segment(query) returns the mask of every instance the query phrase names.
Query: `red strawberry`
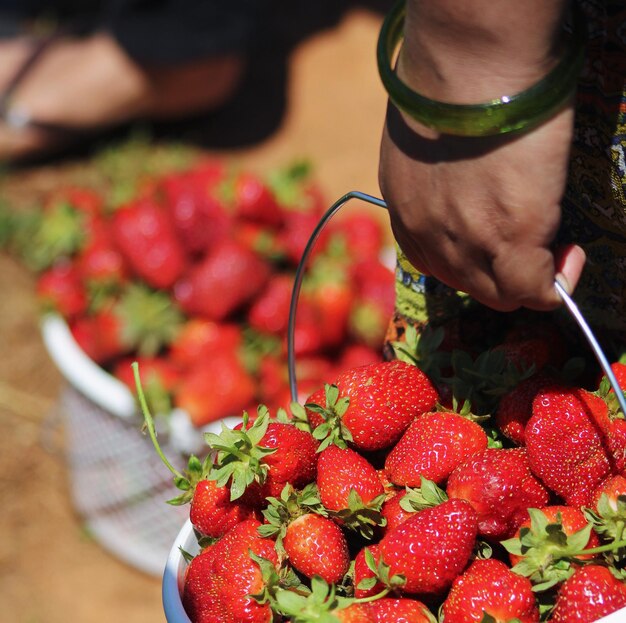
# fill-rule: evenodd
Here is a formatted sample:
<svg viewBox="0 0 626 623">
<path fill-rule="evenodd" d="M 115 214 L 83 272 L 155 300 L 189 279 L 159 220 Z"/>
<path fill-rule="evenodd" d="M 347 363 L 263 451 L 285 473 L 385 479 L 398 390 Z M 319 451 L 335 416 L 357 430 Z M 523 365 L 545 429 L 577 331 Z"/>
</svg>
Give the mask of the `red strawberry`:
<svg viewBox="0 0 626 623">
<path fill-rule="evenodd" d="M 316 307 L 306 295 L 301 295 L 297 307 L 297 311 L 294 332 L 294 352 L 297 358 L 319 354 L 323 349 L 322 335 L 319 325 L 319 320 Z"/>
<path fill-rule="evenodd" d="M 548 375 L 542 373 L 533 375 L 523 380 L 500 399 L 495 415 L 495 422 L 498 429 L 507 437 L 518 445 L 523 446 L 525 442 L 524 429 L 532 414 L 532 402 L 541 389 L 554 382 Z"/>
<path fill-rule="evenodd" d="M 386 457 L 385 464 L 385 471 L 390 481 L 399 486 L 420 486 L 422 476 L 439 484 L 444 483 L 455 468 L 472 455 L 487 448 L 488 439 L 482 427 L 475 422 L 457 413 L 445 411 L 437 411 L 418 416 L 412 423 Z"/>
<path fill-rule="evenodd" d="M 626 478 L 620 474 L 608 478 L 597 487 L 592 496 L 591 509 L 585 509 L 585 514 L 592 522 L 595 530 L 605 541 L 614 542 L 620 542 L 624 537 L 624 525 L 626 521 Z M 611 555 L 618 563 L 624 560 L 624 547 Z"/>
<path fill-rule="evenodd" d="M 333 239 L 340 238 L 346 246 L 348 256 L 355 262 L 377 258 L 383 246 L 385 235 L 381 219 L 368 212 L 359 211 L 346 213 L 333 221 L 330 227 L 331 234 Z"/>
<path fill-rule="evenodd" d="M 191 502 L 190 520 L 195 529 L 205 536 L 216 538 L 220 537 L 240 523 L 250 519 L 258 519 L 261 513 L 240 499 L 236 500 L 231 499 L 231 492 L 229 487 L 217 484 L 215 480 L 210 480 L 208 476 L 211 470 L 213 457 L 209 454 L 202 462 L 192 454 L 188 460 L 187 469 L 183 472 L 177 470 L 166 457 L 158 442 L 153 418 L 149 409 L 145 407 L 145 401 L 141 399 L 143 395 L 143 383 L 141 379 L 137 391 L 139 395 L 145 424 L 155 449 L 163 462 L 173 475 L 175 486 L 183 492 L 168 503 L 175 505 L 183 505 Z M 140 374 L 138 367 L 134 365 L 134 373 Z"/>
<path fill-rule="evenodd" d="M 187 250 L 193 254 L 204 254 L 221 238 L 230 230 L 232 225 L 230 217 L 222 204 L 211 190 L 223 174 L 221 167 L 216 167 L 214 173 L 208 177 L 194 170 L 187 172 L 179 172 L 168 175 L 161 182 L 162 190 L 165 204 L 171 216 L 175 231 Z"/>
<path fill-rule="evenodd" d="M 267 477 L 263 489 L 264 497 L 271 496 L 278 496 L 287 483 L 291 484 L 294 488 L 299 489 L 315 480 L 317 472 L 318 461 L 321 457 L 316 453 L 320 443 L 308 432 L 300 429 L 290 423 L 270 422 L 265 433 L 258 443 L 264 448 L 275 449 L 275 452 L 266 455 L 262 460 L 263 464 L 268 467 Z"/>
<path fill-rule="evenodd" d="M 321 213 L 298 210 L 285 210 L 284 215 L 284 224 L 282 229 L 278 235 L 280 248 L 284 249 L 287 259 L 293 266 L 297 266 L 301 259 L 312 234 L 320 221 Z M 329 234 L 328 230 L 322 230 L 317 239 L 313 247 L 309 256 L 310 259 L 314 258 L 323 252 L 328 244 Z"/>
<path fill-rule="evenodd" d="M 267 285 L 263 291 L 251 304 L 247 314 L 248 324 L 258 331 L 278 335 L 284 335 L 287 331 L 291 299 L 294 282 L 291 273 L 276 273 L 269 278 Z"/>
<path fill-rule="evenodd" d="M 371 346 L 380 348 L 383 343 L 391 319 L 395 308 L 395 276 L 393 272 L 379 261 L 375 256 L 370 259 L 359 262 L 353 269 L 354 278 L 356 285 L 356 292 L 349 320 L 349 332 L 354 340 Z"/>
<path fill-rule="evenodd" d="M 539 613 L 531 582 L 526 578 L 512 572 L 503 562 L 496 559 L 478 559 L 473 562 L 463 574 L 456 578 L 442 607 L 443 618 L 456 623 L 475 623 L 484 620 L 485 615 L 491 617 L 495 621 L 510 621 L 515 620 L 521 623 L 539 623 Z"/>
<path fill-rule="evenodd" d="M 591 499 L 592 507 L 596 509 L 603 495 L 607 495 L 607 500 L 612 510 L 616 511 L 618 507 L 618 498 L 626 496 L 626 477 L 620 475 L 616 475 L 608 478 L 602 482 L 600 484 L 595 490 Z"/>
<path fill-rule="evenodd" d="M 453 471 L 448 480 L 446 491 L 449 497 L 467 500 L 474 508 L 478 517 L 479 534 L 490 539 L 500 540 L 512 536 L 520 524 L 527 516 L 527 508 L 547 506 L 549 499 L 549 492 L 531 472 L 526 452 L 523 448 L 507 449 L 489 448 L 473 455 Z"/>
<path fill-rule="evenodd" d="M 295 488 L 301 488 L 313 481 L 316 474 L 318 443 L 309 432 L 300 429 L 291 423 L 271 421 L 269 412 L 265 406 L 260 406 L 252 425 L 246 413 L 241 425 L 236 426 L 234 431 L 226 429 L 218 435 L 209 433 L 205 437 L 210 447 L 217 450 L 215 461 L 211 475 L 220 485 L 229 483 L 232 499 L 236 499 L 246 494 L 246 500 L 252 503 L 266 504 L 265 497 L 278 497 L 288 483 Z"/>
<path fill-rule="evenodd" d="M 531 509 L 531 516 L 521 523 L 514 537 L 519 540 L 522 531 L 526 532 L 524 539 L 524 546 L 520 553 L 509 553 L 510 565 L 516 565 L 525 558 L 529 563 L 544 570 L 557 555 L 559 544 L 563 548 L 563 553 L 566 555 L 568 546 L 567 540 L 577 533 L 590 527 L 588 520 L 580 509 L 562 505 L 545 506 L 540 509 Z M 585 533 L 585 541 L 581 547 L 577 543 L 574 547 L 577 551 L 598 546 L 600 542 L 596 533 L 588 529 Z M 560 526 L 561 532 L 564 537 L 560 543 L 555 545 L 555 526 Z M 576 559 L 583 560 L 591 559 L 594 555 L 576 555 Z M 542 517 L 537 514 L 541 513 Z"/>
<path fill-rule="evenodd" d="M 236 218 L 261 223 L 277 228 L 283 223 L 283 213 L 270 187 L 255 174 L 248 172 L 239 172 L 235 177 L 233 184 L 233 205 Z"/>
<path fill-rule="evenodd" d="M 369 566 L 367 560 L 367 551 L 371 555 L 372 559 L 378 563 L 380 556 L 379 548 L 377 544 L 372 544 L 361 549 L 357 554 L 354 560 L 354 594 L 356 598 L 370 597 L 379 593 L 384 589 L 384 585 L 380 582 L 376 580 L 376 574 Z"/>
<path fill-rule="evenodd" d="M 350 448 L 341 448 L 335 445 L 330 445 L 320 453 L 317 466 L 317 482 L 320 498 L 325 507 L 330 510 L 338 511 L 349 507 L 349 499 L 351 491 L 356 491 L 364 504 L 384 495 L 384 489 L 376 470 L 366 458 Z"/>
<path fill-rule="evenodd" d="M 386 521 L 385 531 L 391 530 L 413 516 L 414 512 L 409 511 L 402 507 L 401 503 L 403 498 L 407 495 L 406 491 L 401 491 L 384 501 L 381 511 Z"/>
<path fill-rule="evenodd" d="M 365 604 L 365 608 L 372 618 L 372 623 L 433 623 L 434 617 L 423 603 L 415 599 L 403 598 L 393 598 L 387 597 Z"/>
<path fill-rule="evenodd" d="M 316 574 L 329 583 L 339 583 L 347 572 L 350 564 L 350 560 L 347 542 L 342 530 L 335 522 L 328 518 L 314 513 L 306 513 L 289 523 L 282 541 L 290 563 L 295 569 L 310 579 Z"/>
<path fill-rule="evenodd" d="M 92 286 L 118 286 L 128 281 L 129 275 L 129 269 L 123 256 L 108 237 L 101 234 L 87 244 L 76 258 L 77 265 L 84 280 Z"/>
<path fill-rule="evenodd" d="M 270 267 L 256 254 L 232 239 L 224 238 L 215 245 L 201 262 L 192 268 L 176 282 L 174 289 L 175 297 L 184 311 L 191 315 L 198 315 L 213 321 L 222 321 L 249 302 L 265 287 L 270 274 Z"/>
<path fill-rule="evenodd" d="M 118 316 L 109 309 L 87 316 L 81 316 L 70 323 L 70 329 L 74 339 L 87 356 L 95 362 L 104 365 L 113 359 L 129 352 L 132 348 L 130 344 L 124 337 L 122 331 L 122 323 Z"/>
<path fill-rule="evenodd" d="M 626 585 L 615 577 L 608 568 L 597 565 L 588 565 L 577 569 L 572 576 L 563 584 L 559 590 L 555 608 L 550 619 L 551 623 L 586 623 L 597 620 L 626 606 Z"/>
<path fill-rule="evenodd" d="M 310 420 L 315 427 L 324 418 L 346 427 L 352 437 L 351 441 L 357 449 L 368 451 L 386 448 L 396 443 L 415 417 L 432 409 L 438 400 L 437 392 L 428 377 L 417 367 L 399 360 L 394 360 L 370 365 L 345 371 L 335 379 L 334 384 L 338 387 L 340 399 L 349 398 L 348 407 L 340 418 L 333 410 L 335 405 L 327 405 L 327 412 L 322 416 L 309 410 Z M 311 403 L 321 399 L 319 394 L 310 397 L 307 403 Z M 322 400 L 322 407 L 326 401 Z"/>
<path fill-rule="evenodd" d="M 190 369 L 182 380 L 175 398 L 175 404 L 186 411 L 195 426 L 200 427 L 217 420 L 230 416 L 239 416 L 252 401 L 256 391 L 256 383 L 244 367 L 235 351 L 221 351 L 206 359 L 200 361 Z"/>
<path fill-rule="evenodd" d="M 346 344 L 339 355 L 339 359 L 336 365 L 336 372 L 335 376 L 347 370 L 361 366 L 383 362 L 382 348 L 372 348 L 364 344 Z"/>
<path fill-rule="evenodd" d="M 243 343 L 242 330 L 238 324 L 227 322 L 220 323 L 200 318 L 190 318 L 184 322 L 170 346 L 169 357 L 181 367 L 189 367 L 223 352 L 236 352 Z"/>
<path fill-rule="evenodd" d="M 218 486 L 215 481 L 204 478 L 193 485 L 193 494 L 191 501 L 189 518 L 194 528 L 204 535 L 209 537 L 218 538 L 243 521 L 253 518 L 259 518 L 257 510 L 239 500 L 230 500 L 230 488 L 223 486 Z"/>
<path fill-rule="evenodd" d="M 155 288 L 170 288 L 181 276 L 187 268 L 187 257 L 181 242 L 177 237 L 168 213 L 152 199 L 140 198 L 121 207 L 112 215 L 112 233 L 115 243 L 136 275 Z"/>
<path fill-rule="evenodd" d="M 467 501 L 453 499 L 431 508 L 426 508 L 394 529 L 387 532 L 378 545 L 383 560 L 389 567 L 389 574 L 402 574 L 407 579 L 401 590 L 407 593 L 430 595 L 440 595 L 449 588 L 453 581 L 462 571 L 470 560 L 477 534 L 477 520 L 475 511 Z"/>
<path fill-rule="evenodd" d="M 257 531 L 261 523 L 253 519 L 248 519 L 238 524 L 230 530 L 213 545 L 193 559 L 186 571 L 183 593 L 183 604 L 190 618 L 196 623 L 267 623 L 273 619 L 269 603 L 260 604 L 249 595 L 260 593 L 265 586 L 259 564 L 251 558 L 251 553 L 277 565 L 277 558 L 272 540 L 260 537 Z"/>
<path fill-rule="evenodd" d="M 532 471 L 551 489 L 563 498 L 569 506 L 589 505 L 591 494 L 604 478 L 611 474 L 613 467 L 610 454 L 606 446 L 606 436 L 610 428 L 607 404 L 601 398 L 581 389 L 567 389 L 556 387 L 545 387 L 536 397 L 533 403 L 533 414 L 525 429 L 526 446 Z"/>
<path fill-rule="evenodd" d="M 80 274 L 74 263 L 67 261 L 59 261 L 38 276 L 36 287 L 37 296 L 41 305 L 44 310 L 57 312 L 66 319 L 71 320 L 85 313 L 88 306 L 87 294 Z"/>
</svg>

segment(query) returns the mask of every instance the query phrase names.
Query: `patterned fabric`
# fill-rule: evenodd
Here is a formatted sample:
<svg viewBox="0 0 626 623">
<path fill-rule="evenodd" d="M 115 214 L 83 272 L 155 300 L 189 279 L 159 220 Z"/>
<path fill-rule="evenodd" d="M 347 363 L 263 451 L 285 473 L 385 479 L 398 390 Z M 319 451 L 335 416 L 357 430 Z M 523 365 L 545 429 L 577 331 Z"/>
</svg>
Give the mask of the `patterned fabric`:
<svg viewBox="0 0 626 623">
<path fill-rule="evenodd" d="M 585 317 L 593 327 L 607 353 L 617 356 L 626 350 L 626 17 L 626 2 L 622 0 L 584 0 L 580 3 L 587 17 L 589 34 L 586 60 L 579 83 L 575 129 L 568 183 L 563 203 L 562 223 L 557 239 L 558 243 L 574 242 L 583 247 L 587 255 L 587 262 L 574 297 Z M 396 277 L 397 313 L 394 325 L 396 332 L 406 320 L 414 324 L 445 321 L 457 313 L 466 302 L 463 297 L 432 278 L 421 275 L 413 268 L 399 250 Z"/>
</svg>

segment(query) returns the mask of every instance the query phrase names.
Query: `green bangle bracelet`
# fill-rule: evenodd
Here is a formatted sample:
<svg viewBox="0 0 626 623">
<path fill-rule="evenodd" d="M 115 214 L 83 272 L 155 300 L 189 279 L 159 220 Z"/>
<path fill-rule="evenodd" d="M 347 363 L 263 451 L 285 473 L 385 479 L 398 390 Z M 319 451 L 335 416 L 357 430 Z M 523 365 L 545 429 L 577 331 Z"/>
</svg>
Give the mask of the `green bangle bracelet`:
<svg viewBox="0 0 626 623">
<path fill-rule="evenodd" d="M 473 137 L 493 135 L 515 132 L 537 125 L 551 117 L 564 105 L 575 89 L 584 58 L 586 35 L 586 23 L 579 5 L 574 3 L 572 14 L 572 32 L 564 56 L 554 68 L 540 81 L 526 90 L 511 96 L 503 96 L 485 103 L 464 105 L 431 100 L 410 89 L 395 73 L 391 63 L 403 34 L 406 5 L 405 0 L 400 0 L 385 17 L 378 40 L 377 49 L 378 70 L 383 84 L 393 104 L 402 111 L 426 126 L 445 134 Z"/>
</svg>

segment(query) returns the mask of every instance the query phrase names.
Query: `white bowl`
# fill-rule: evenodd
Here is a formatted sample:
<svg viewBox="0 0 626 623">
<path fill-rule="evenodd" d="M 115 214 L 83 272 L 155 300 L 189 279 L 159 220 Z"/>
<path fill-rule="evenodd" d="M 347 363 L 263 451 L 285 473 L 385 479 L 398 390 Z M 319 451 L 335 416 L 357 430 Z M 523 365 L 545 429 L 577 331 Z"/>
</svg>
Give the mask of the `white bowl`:
<svg viewBox="0 0 626 623">
<path fill-rule="evenodd" d="M 67 381 L 86 397 L 102 409 L 124 420 L 131 420 L 138 416 L 137 404 L 132 393 L 126 385 L 91 360 L 74 339 L 69 327 L 63 318 L 56 314 L 47 314 L 41 318 L 40 327 L 44 343 L 49 355 Z M 219 432 L 222 422 L 231 427 L 240 422 L 241 417 L 229 417 L 200 428 L 194 426 L 188 414 L 183 409 L 175 409 L 167 416 L 167 430 L 158 432 L 167 434 L 171 446 L 183 455 L 200 454 L 206 450 L 204 439 L 204 432 Z"/>
<path fill-rule="evenodd" d="M 199 553 L 199 548 L 191 522 L 187 520 L 181 529 L 170 551 L 163 575 L 162 590 L 162 599 L 167 623 L 192 623 L 184 609 L 182 602 L 182 595 L 185 572 L 188 564 L 180 550 L 181 549 L 193 555 Z M 595 623 L 626 623 L 626 608 L 623 608 L 600 619 Z"/>
<path fill-rule="evenodd" d="M 194 556 L 200 551 L 191 521 L 187 520 L 176 538 L 167 559 L 162 582 L 162 600 L 167 623 L 192 623 L 184 610 L 181 598 L 185 572 L 187 567 L 187 563 L 181 552 L 181 548 Z"/>
</svg>

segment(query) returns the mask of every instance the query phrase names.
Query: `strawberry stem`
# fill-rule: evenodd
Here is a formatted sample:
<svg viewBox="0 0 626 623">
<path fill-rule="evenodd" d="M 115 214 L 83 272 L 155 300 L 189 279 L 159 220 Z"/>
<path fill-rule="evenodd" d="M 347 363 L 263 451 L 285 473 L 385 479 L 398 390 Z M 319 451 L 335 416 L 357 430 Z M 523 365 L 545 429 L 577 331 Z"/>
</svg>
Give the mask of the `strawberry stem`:
<svg viewBox="0 0 626 623">
<path fill-rule="evenodd" d="M 594 554 L 607 552 L 615 550 L 626 546 L 626 540 L 614 540 L 613 542 L 602 546 L 580 550 L 579 552 L 569 553 L 562 557 L 574 557 L 582 555 Z"/>
<path fill-rule="evenodd" d="M 353 603 L 366 603 L 375 601 L 386 596 L 390 592 L 390 588 L 387 587 L 377 594 L 371 596 L 358 598 L 353 598 Z"/>
<path fill-rule="evenodd" d="M 163 462 L 176 478 L 184 479 L 184 476 L 172 465 L 163 452 L 158 442 L 153 418 L 150 412 L 142 387 L 139 372 L 139 364 L 135 361 L 131 365 L 135 382 L 138 398 L 145 424 L 153 444 L 158 454 Z"/>
</svg>

